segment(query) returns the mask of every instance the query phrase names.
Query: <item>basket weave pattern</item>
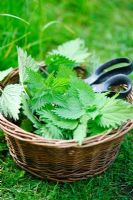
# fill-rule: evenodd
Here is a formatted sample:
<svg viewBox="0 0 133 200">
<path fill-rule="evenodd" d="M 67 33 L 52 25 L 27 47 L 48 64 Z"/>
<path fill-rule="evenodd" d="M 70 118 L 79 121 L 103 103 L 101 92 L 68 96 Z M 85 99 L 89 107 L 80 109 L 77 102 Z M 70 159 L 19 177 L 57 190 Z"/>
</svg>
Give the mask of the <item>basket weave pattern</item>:
<svg viewBox="0 0 133 200">
<path fill-rule="evenodd" d="M 133 121 L 129 121 L 122 126 L 118 129 L 107 133 L 103 135 L 99 135 L 91 137 L 86 138 L 81 147 L 73 140 L 66 140 L 46 139 L 42 137 L 25 131 L 20 128 L 6 119 L 0 114 L 0 127 L 5 133 L 7 142 L 11 155 L 17 164 L 24 169 L 34 175 L 38 177 L 43 179 L 47 179 L 64 182 L 70 182 L 87 178 L 101 173 L 107 169 L 114 160 L 117 154 L 124 136 L 129 130 L 133 128 Z M 133 91 L 128 97 L 128 101 L 132 102 Z M 15 76 L 17 74 L 15 70 Z"/>
</svg>

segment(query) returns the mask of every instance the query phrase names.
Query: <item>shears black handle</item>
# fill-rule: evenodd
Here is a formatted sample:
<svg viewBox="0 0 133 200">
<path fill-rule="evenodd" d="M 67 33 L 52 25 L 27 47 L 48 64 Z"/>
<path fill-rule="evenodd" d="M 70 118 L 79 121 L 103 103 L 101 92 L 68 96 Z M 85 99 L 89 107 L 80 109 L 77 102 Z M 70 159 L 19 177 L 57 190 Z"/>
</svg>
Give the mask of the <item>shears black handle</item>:
<svg viewBox="0 0 133 200">
<path fill-rule="evenodd" d="M 127 89 L 125 90 L 120 91 L 119 94 L 119 98 L 124 98 L 129 94 L 132 89 L 132 85 L 130 80 L 126 75 L 122 74 L 116 74 L 118 75 L 113 75 L 115 76 L 111 77 L 107 80 L 106 81 L 99 84 L 100 83 L 96 84 L 92 84 L 92 87 L 95 92 L 106 92 L 110 91 L 111 93 L 115 93 L 111 90 L 110 89 L 111 86 L 122 85 L 126 85 L 127 87 Z"/>
<path fill-rule="evenodd" d="M 127 75 L 131 73 L 133 70 L 133 63 L 130 59 L 126 58 L 122 57 L 124 58 L 117 58 L 109 61 L 105 63 L 96 69 L 96 71 L 88 78 L 86 82 L 88 82 L 90 84 L 100 83 L 105 81 L 115 75 L 119 74 L 123 74 Z M 120 63 L 124 63 L 128 64 L 122 67 L 119 67 L 106 72 L 105 70 L 109 68 L 115 66 L 113 65 L 122 64 Z"/>
</svg>

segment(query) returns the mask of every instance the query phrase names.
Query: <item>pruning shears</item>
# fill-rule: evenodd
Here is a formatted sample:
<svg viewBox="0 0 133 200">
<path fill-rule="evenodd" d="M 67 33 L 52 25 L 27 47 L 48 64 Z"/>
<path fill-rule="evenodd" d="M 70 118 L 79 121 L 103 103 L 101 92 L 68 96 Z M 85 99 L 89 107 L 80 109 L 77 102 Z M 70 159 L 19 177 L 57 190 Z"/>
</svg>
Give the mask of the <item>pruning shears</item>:
<svg viewBox="0 0 133 200">
<path fill-rule="evenodd" d="M 109 61 L 105 63 L 98 67 L 92 75 L 84 80 L 87 83 L 92 86 L 93 90 L 96 92 L 114 92 L 110 90 L 112 86 L 121 85 L 126 85 L 126 89 L 119 92 L 119 98 L 125 98 L 130 92 L 132 88 L 131 80 L 126 76 L 131 73 L 133 70 L 133 63 L 129 58 L 123 57 L 121 58 L 117 58 Z M 116 67 L 112 69 L 113 66 L 119 64 L 124 64 L 124 66 L 120 67 Z"/>
</svg>

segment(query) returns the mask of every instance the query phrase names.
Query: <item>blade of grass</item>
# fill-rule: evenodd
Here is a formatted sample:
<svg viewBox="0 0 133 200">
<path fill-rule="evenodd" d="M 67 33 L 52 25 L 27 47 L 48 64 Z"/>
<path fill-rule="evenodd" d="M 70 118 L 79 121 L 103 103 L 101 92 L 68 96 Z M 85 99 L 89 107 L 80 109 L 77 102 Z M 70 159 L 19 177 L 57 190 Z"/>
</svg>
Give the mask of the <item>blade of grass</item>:
<svg viewBox="0 0 133 200">
<path fill-rule="evenodd" d="M 19 41 L 28 35 L 32 33 L 30 32 L 29 32 L 25 34 L 13 41 L 1 47 L 0 46 L 0 50 L 2 50 L 11 45 Z"/>
<path fill-rule="evenodd" d="M 69 32 L 75 35 L 77 33 L 73 31 L 71 27 L 65 24 L 64 23 L 64 28 Z"/>
<path fill-rule="evenodd" d="M 12 43 L 7 50 L 5 54 L 4 59 L 6 59 L 9 55 L 12 50 L 12 49 L 14 45 L 14 43 Z M 15 37 L 16 33 L 17 33 L 17 29 L 16 29 L 13 34 L 12 38 L 14 41 Z"/>
<path fill-rule="evenodd" d="M 7 13 L 1 13 L 0 16 L 4 16 L 14 18 L 23 22 L 28 25 L 31 23 L 28 22 L 24 19 L 15 15 L 14 15 Z"/>
<path fill-rule="evenodd" d="M 70 26 L 69 26 L 65 24 L 61 21 L 53 20 L 55 21 L 51 21 L 44 25 L 42 29 L 42 31 L 44 31 L 52 25 L 56 24 L 60 24 L 68 31 L 73 34 L 75 34 L 75 33 Z"/>
<path fill-rule="evenodd" d="M 54 24 L 62 23 L 59 21 L 53 20 L 55 21 L 51 21 L 44 25 L 42 29 L 42 31 L 46 30 L 48 27 Z"/>
</svg>

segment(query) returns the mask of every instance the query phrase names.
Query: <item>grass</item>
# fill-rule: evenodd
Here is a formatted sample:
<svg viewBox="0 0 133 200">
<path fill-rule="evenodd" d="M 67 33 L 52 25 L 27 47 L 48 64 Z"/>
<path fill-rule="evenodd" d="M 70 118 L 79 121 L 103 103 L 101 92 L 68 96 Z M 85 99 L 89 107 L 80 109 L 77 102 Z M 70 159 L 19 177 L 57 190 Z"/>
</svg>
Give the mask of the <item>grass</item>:
<svg viewBox="0 0 133 200">
<path fill-rule="evenodd" d="M 15 1 L 5 0 L 0 2 L 0 14 L 5 14 L 0 16 L 0 27 L 1 31 L 0 38 L 0 69 L 5 69 L 11 66 L 17 66 L 16 47 L 17 45 L 24 48 L 38 60 L 43 60 L 47 51 L 64 41 L 78 37 L 85 39 L 87 45 L 91 51 L 95 51 L 101 62 L 119 56 L 127 56 L 132 58 L 133 46 L 133 22 L 132 18 L 133 6 L 132 0 L 114 0 L 110 1 L 102 0 L 87 1 L 79 0 L 75 1 L 69 0 L 51 0 L 47 1 L 43 0 L 24 0 Z M 123 143 L 119 154 L 114 164 L 106 172 L 99 176 L 83 181 L 63 184 L 51 182 L 46 180 L 42 181 L 30 175 L 19 168 L 12 160 L 5 145 L 2 134 L 0 137 L 0 200 L 64 200 L 68 199 L 75 200 L 133 200 L 133 135 L 131 132 L 125 139 Z"/>
</svg>

